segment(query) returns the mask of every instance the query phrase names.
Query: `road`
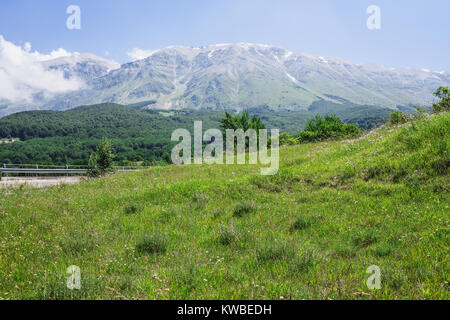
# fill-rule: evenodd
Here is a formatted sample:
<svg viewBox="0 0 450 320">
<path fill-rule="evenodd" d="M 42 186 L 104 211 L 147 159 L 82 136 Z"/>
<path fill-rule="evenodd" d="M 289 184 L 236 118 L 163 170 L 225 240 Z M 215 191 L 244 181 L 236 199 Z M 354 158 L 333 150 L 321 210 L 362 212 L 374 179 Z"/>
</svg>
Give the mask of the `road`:
<svg viewBox="0 0 450 320">
<path fill-rule="evenodd" d="M 39 188 L 58 185 L 63 184 L 73 184 L 78 183 L 84 179 L 87 179 L 84 177 L 53 177 L 49 178 L 39 177 L 3 177 L 0 182 L 0 188 L 4 187 L 15 186 L 23 184 L 33 187 Z"/>
</svg>

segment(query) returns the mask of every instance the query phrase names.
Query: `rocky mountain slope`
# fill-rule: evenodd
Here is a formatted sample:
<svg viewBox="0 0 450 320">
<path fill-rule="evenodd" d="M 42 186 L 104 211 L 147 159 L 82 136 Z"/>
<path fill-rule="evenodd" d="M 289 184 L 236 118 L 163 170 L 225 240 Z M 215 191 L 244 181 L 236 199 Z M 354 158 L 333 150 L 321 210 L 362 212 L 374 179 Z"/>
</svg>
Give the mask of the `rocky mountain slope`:
<svg viewBox="0 0 450 320">
<path fill-rule="evenodd" d="M 432 93 L 439 85 L 450 85 L 450 73 L 416 69 L 399 69 L 370 65 L 354 64 L 343 59 L 315 56 L 302 53 L 296 53 L 274 46 L 240 43 L 215 45 L 197 48 L 174 46 L 155 51 L 145 59 L 124 64 L 119 68 L 114 68 L 104 62 L 81 61 L 74 63 L 52 61 L 47 68 L 61 68 L 67 77 L 78 76 L 86 82 L 83 89 L 56 96 L 51 99 L 30 104 L 26 108 L 55 109 L 60 110 L 93 103 L 113 102 L 125 104 L 138 104 L 142 107 L 158 109 L 220 109 L 239 110 L 264 106 L 274 110 L 307 110 L 313 102 L 324 100 L 334 102 L 395 108 L 399 106 L 428 105 L 432 103 Z"/>
</svg>

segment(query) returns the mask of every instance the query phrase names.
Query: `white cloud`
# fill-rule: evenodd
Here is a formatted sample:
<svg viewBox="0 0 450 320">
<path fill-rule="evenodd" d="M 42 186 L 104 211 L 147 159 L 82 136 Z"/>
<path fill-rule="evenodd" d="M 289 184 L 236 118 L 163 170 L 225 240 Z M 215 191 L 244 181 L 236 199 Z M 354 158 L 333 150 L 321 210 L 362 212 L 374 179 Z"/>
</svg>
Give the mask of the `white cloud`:
<svg viewBox="0 0 450 320">
<path fill-rule="evenodd" d="M 24 45 L 24 49 L 26 52 L 30 52 L 31 50 L 31 44 L 30 42 L 26 42 Z"/>
<path fill-rule="evenodd" d="M 133 61 L 140 60 L 144 59 L 150 56 L 157 51 L 146 50 L 138 48 L 134 48 L 127 52 L 127 54 Z"/>
<path fill-rule="evenodd" d="M 31 52 L 31 44 L 27 41 L 23 47 L 18 46 L 11 42 L 7 41 L 0 34 L 0 99 L 6 99 L 12 102 L 31 101 L 33 94 L 42 93 L 47 96 L 79 89 L 83 86 L 83 82 L 78 79 L 65 79 L 62 71 L 52 70 L 46 70 L 42 64 L 43 61 L 49 60 L 61 57 L 71 56 L 72 54 L 61 48 L 48 54 L 42 54 L 36 51 Z"/>
</svg>

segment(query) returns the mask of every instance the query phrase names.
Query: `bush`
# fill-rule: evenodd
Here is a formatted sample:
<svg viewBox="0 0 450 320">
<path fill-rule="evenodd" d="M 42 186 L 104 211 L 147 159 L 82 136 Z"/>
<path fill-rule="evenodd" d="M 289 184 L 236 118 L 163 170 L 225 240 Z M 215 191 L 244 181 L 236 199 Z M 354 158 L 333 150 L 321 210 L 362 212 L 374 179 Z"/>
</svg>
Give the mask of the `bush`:
<svg viewBox="0 0 450 320">
<path fill-rule="evenodd" d="M 113 162 L 114 156 L 113 152 L 112 143 L 107 138 L 103 137 L 101 144 L 97 147 L 97 163 L 99 168 L 102 173 L 105 173 L 109 172 L 113 170 Z"/>
<path fill-rule="evenodd" d="M 163 253 L 167 251 L 168 244 L 169 242 L 167 236 L 161 232 L 157 231 L 150 234 L 144 234 L 139 240 L 136 245 L 136 251 L 139 253 L 145 253 L 149 254 L 158 253 Z"/>
<path fill-rule="evenodd" d="M 292 136 L 288 133 L 284 132 L 286 133 L 282 133 L 278 136 L 279 140 L 279 146 L 288 145 L 295 145 L 299 142 L 297 138 Z"/>
<path fill-rule="evenodd" d="M 448 87 L 439 87 L 435 93 L 433 94 L 441 100 L 437 103 L 433 104 L 433 113 L 447 112 L 450 111 L 450 91 Z"/>
<path fill-rule="evenodd" d="M 96 155 L 92 153 L 89 158 L 88 162 L 88 166 L 87 175 L 90 177 L 97 177 L 101 175 L 100 170 L 98 167 L 97 161 L 96 159 Z"/>
<path fill-rule="evenodd" d="M 323 119 L 320 115 L 316 115 L 316 117 L 308 122 L 304 130 L 298 135 L 297 139 L 301 142 L 311 142 L 320 141 L 332 138 L 342 138 L 357 137 L 361 132 L 359 128 L 352 124 L 343 124 L 340 118 L 336 116 L 332 115 L 325 115 Z"/>
<path fill-rule="evenodd" d="M 389 125 L 397 125 L 406 123 L 410 120 L 407 114 L 404 113 L 399 111 L 397 111 L 390 114 L 390 116 Z"/>
<path fill-rule="evenodd" d="M 104 137 L 101 143 L 97 148 L 96 153 L 91 153 L 88 163 L 88 176 L 93 177 L 97 177 L 108 173 L 113 171 L 113 162 L 114 156 L 113 152 L 112 143 L 108 139 Z"/>
</svg>

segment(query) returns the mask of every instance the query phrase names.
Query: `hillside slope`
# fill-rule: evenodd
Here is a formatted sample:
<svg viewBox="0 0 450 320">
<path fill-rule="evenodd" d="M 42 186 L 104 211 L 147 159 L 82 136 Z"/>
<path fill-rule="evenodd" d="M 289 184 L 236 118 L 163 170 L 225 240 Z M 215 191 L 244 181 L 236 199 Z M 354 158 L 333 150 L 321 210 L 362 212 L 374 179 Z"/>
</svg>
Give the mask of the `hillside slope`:
<svg viewBox="0 0 450 320">
<path fill-rule="evenodd" d="M 450 114 L 442 114 L 399 127 L 385 127 L 357 140 L 305 144 L 281 149 L 280 173 L 271 177 L 261 176 L 256 166 L 180 166 L 156 167 L 147 171 L 116 175 L 71 186 L 63 186 L 40 190 L 22 188 L 0 191 L 0 298 L 50 299 L 91 298 L 116 299 L 370 299 L 448 299 L 449 211 L 449 172 Z M 71 264 L 81 267 L 82 288 L 79 292 L 66 289 L 66 270 Z M 381 268 L 381 290 L 368 290 L 366 268 L 375 264 Z"/>
</svg>

